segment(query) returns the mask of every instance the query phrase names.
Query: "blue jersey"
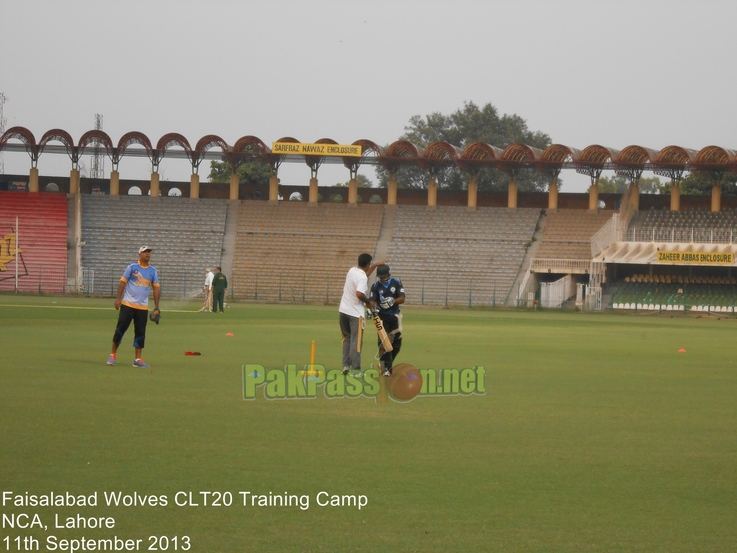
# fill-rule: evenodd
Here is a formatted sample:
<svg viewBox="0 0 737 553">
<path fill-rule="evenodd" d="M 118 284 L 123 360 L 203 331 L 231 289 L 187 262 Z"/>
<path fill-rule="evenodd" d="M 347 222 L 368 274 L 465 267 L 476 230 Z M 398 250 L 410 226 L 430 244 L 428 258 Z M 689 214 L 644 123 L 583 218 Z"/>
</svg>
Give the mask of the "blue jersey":
<svg viewBox="0 0 737 553">
<path fill-rule="evenodd" d="M 126 283 L 121 304 L 136 309 L 147 310 L 148 306 L 149 288 L 159 286 L 159 281 L 156 269 L 152 265 L 143 266 L 136 262 L 129 265 L 124 272 L 121 281 Z"/>
<path fill-rule="evenodd" d="M 388 309 L 381 308 L 380 304 L 383 298 L 390 297 L 396 299 L 400 297 L 405 297 L 403 285 L 399 279 L 391 277 L 385 283 L 378 279 L 372 286 L 369 295 L 369 299 L 375 302 L 380 311 L 380 314 L 386 314 L 397 315 L 400 311 L 399 305 L 395 304 Z"/>
</svg>

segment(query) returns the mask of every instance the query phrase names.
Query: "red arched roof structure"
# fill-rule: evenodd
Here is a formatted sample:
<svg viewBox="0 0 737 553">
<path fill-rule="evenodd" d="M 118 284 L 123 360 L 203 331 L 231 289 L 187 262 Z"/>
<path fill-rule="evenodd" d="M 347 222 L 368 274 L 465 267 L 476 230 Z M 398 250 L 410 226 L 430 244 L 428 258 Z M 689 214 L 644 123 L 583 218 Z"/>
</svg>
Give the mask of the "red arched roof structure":
<svg viewBox="0 0 737 553">
<path fill-rule="evenodd" d="M 38 145 L 39 153 L 41 153 L 47 143 L 53 140 L 57 140 L 63 144 L 71 157 L 71 150 L 75 147 L 72 137 L 65 131 L 61 129 L 53 129 L 44 133 Z"/>
<path fill-rule="evenodd" d="M 615 172 L 620 175 L 625 176 L 631 179 L 636 179 L 640 177 L 644 169 L 652 164 L 655 160 L 658 153 L 654 150 L 635 145 L 631 145 L 626 147 L 619 153 L 614 161 Z"/>
<path fill-rule="evenodd" d="M 134 144 L 138 144 L 144 147 L 145 153 L 152 163 L 156 166 L 158 165 L 158 160 L 151 143 L 148 137 L 143 133 L 136 131 L 132 131 L 123 135 L 120 139 L 117 147 L 114 152 L 113 160 L 113 166 L 116 167 L 122 156 L 124 156 L 130 145 Z"/>
<path fill-rule="evenodd" d="M 281 154 L 274 154 L 270 148 L 266 148 L 264 144 L 264 148 L 268 149 L 267 159 L 271 167 L 274 174 L 277 174 L 279 167 L 286 157 L 285 155 Z M 284 136 L 275 142 L 294 143 L 299 143 L 300 141 L 294 137 Z M 261 144 L 264 143 L 258 139 Z"/>
<path fill-rule="evenodd" d="M 167 133 L 159 139 L 153 155 L 152 162 L 154 166 L 154 170 L 158 170 L 159 163 L 169 149 L 176 146 L 180 146 L 183 150 L 188 159 L 193 160 L 191 147 L 187 139 L 182 135 L 178 133 Z"/>
<path fill-rule="evenodd" d="M 658 152 L 652 149 L 643 147 L 636 145 L 631 145 L 624 148 L 616 157 L 615 164 L 636 165 L 643 165 L 654 162 L 657 156 Z"/>
<path fill-rule="evenodd" d="M 543 150 L 539 160 L 536 164 L 536 168 L 538 172 L 545 174 L 551 177 L 557 177 L 565 163 L 576 163 L 580 157 L 581 151 L 561 144 L 553 144 Z"/>
<path fill-rule="evenodd" d="M 260 138 L 250 135 L 239 138 L 233 146 L 231 152 L 235 154 L 247 154 L 251 156 L 267 156 L 271 154 L 271 150 Z M 290 142 L 288 141 L 299 142 L 295 139 L 280 139 L 279 142 L 284 141 Z"/>
<path fill-rule="evenodd" d="M 191 151 L 191 160 L 194 172 L 197 172 L 206 152 L 215 147 L 220 148 L 223 152 L 224 157 L 228 153 L 230 149 L 227 143 L 220 137 L 216 135 L 206 135 L 198 141 L 193 151 Z"/>
<path fill-rule="evenodd" d="M 77 145 L 79 149 L 83 149 L 88 145 L 96 141 L 105 149 L 109 156 L 114 148 L 111 138 L 104 131 L 95 129 L 95 130 L 88 131 L 82 135 Z"/>
<path fill-rule="evenodd" d="M 14 138 L 20 140 L 28 146 L 36 147 L 36 142 L 33 133 L 25 127 L 15 126 L 5 131 L 0 139 L 0 145 L 4 145 L 9 139 Z"/>
<path fill-rule="evenodd" d="M 540 149 L 521 143 L 513 143 L 506 147 L 502 152 L 501 161 L 505 163 L 519 163 L 527 161 L 535 161 L 540 159 L 542 152 Z"/>
<path fill-rule="evenodd" d="M 694 170 L 700 173 L 708 174 L 714 180 L 721 180 L 725 172 L 737 169 L 735 162 L 736 155 L 734 151 L 715 146 L 707 146 L 698 152 L 694 161 Z"/>
<path fill-rule="evenodd" d="M 135 131 L 131 131 L 123 135 L 118 142 L 117 149 L 120 155 L 123 155 L 130 145 L 134 144 L 138 144 L 144 147 L 145 150 L 148 157 L 151 157 L 153 149 L 152 145 L 148 137 L 143 133 Z"/>
<path fill-rule="evenodd" d="M 582 151 L 578 161 L 581 164 L 589 164 L 593 166 L 603 165 L 608 162 L 613 162 L 619 153 L 618 150 L 613 149 L 599 145 L 590 145 Z"/>
<path fill-rule="evenodd" d="M 15 126 L 7 130 L 0 138 L 0 149 L 11 139 L 16 139 L 21 141 L 24 145 L 26 150 L 30 156 L 32 161 L 32 167 L 36 166 L 38 159 L 39 153 L 33 133 L 25 127 Z"/>
<path fill-rule="evenodd" d="M 726 149 L 716 146 L 707 146 L 698 152 L 694 161 L 695 166 L 721 168 L 725 168 L 729 165 L 735 163 L 735 151 Z"/>
<path fill-rule="evenodd" d="M 520 143 L 513 143 L 506 147 L 502 153 L 501 158 L 497 164 L 499 169 L 509 174 L 515 174 L 523 167 L 534 163 L 540 160 L 542 151 L 536 148 Z"/>
<path fill-rule="evenodd" d="M 48 143 L 55 140 L 61 142 L 66 150 L 67 154 L 70 158 L 75 167 L 76 167 L 79 160 L 78 148 L 76 147 L 70 134 L 61 129 L 53 129 L 45 132 L 38 144 L 38 154 L 40 155 L 43 151 Z"/>
<path fill-rule="evenodd" d="M 381 165 L 390 171 L 396 171 L 400 166 L 407 165 L 412 165 L 416 164 L 421 156 L 421 151 L 412 143 L 406 140 L 398 140 L 391 144 L 385 149 L 384 154 L 380 159 Z"/>
<path fill-rule="evenodd" d="M 353 142 L 352 145 L 361 146 L 361 158 L 349 156 L 342 157 L 344 166 L 354 173 L 358 170 L 359 167 L 369 159 L 380 159 L 384 152 L 382 148 L 374 142 L 366 139 L 360 139 Z"/>
<path fill-rule="evenodd" d="M 306 164 L 310 167 L 313 177 L 316 177 L 317 172 L 319 168 L 325 160 L 325 156 L 317 155 L 304 155 L 304 159 Z M 316 144 L 338 144 L 338 142 L 333 139 L 329 138 L 321 138 L 314 142 Z"/>
<path fill-rule="evenodd" d="M 432 172 L 444 167 L 455 165 L 461 156 L 461 150 L 447 142 L 443 141 L 437 141 L 429 144 L 425 149 L 420 157 L 419 163 L 422 168 Z"/>
<path fill-rule="evenodd" d="M 612 164 L 617 157 L 620 151 L 599 145 L 591 145 L 583 149 L 576 164 L 576 171 L 597 179 L 600 175 L 606 164 Z"/>
<path fill-rule="evenodd" d="M 239 138 L 226 156 L 232 167 L 235 168 L 242 163 L 252 160 L 263 160 L 271 163 L 271 149 L 267 147 L 265 143 L 259 138 L 251 135 L 247 135 Z M 272 170 L 276 171 L 277 166 L 272 165 Z"/>
<path fill-rule="evenodd" d="M 217 135 L 211 134 L 203 137 L 198 141 L 195 147 L 195 152 L 203 154 L 209 150 L 214 147 L 218 147 L 225 153 L 229 151 L 230 149 L 229 145 L 222 138 Z"/>
<path fill-rule="evenodd" d="M 594 144 L 581 151 L 561 144 L 553 144 L 542 151 L 526 144 L 514 143 L 503 149 L 480 142 L 471 143 L 462 150 L 446 141 L 433 142 L 424 150 L 406 140 L 398 140 L 384 148 L 367 139 L 360 139 L 352 144 L 362 146 L 362 157 L 329 158 L 332 163 L 340 159 L 349 170 L 354 171 L 363 163 L 378 164 L 393 172 L 404 166 L 419 165 L 429 170 L 452 165 L 471 173 L 483 167 L 496 167 L 509 173 L 524 167 L 533 167 L 539 172 L 553 176 L 563 168 L 575 168 L 577 172 L 597 178 L 605 168 L 632 177 L 637 176 L 647 169 L 652 169 L 655 174 L 679 179 L 686 170 L 712 174 L 717 179 L 727 171 L 737 171 L 737 155 L 736 151 L 716 146 L 709 146 L 698 151 L 672 145 L 657 151 L 635 145 L 628 146 L 621 151 Z M 68 132 L 61 129 L 53 129 L 46 132 L 38 143 L 30 130 L 16 125 L 0 136 L 0 150 L 21 151 L 18 145 L 8 143 L 18 139 L 36 167 L 40 153 L 67 153 L 75 164 L 83 153 L 90 153 L 90 145 L 104 149 L 111 158 L 115 169 L 122 156 L 148 156 L 156 168 L 161 158 L 169 155 L 168 150 L 179 145 L 185 152 L 171 151 L 171 157 L 187 157 L 195 168 L 205 159 L 227 159 L 232 162 L 259 158 L 268 162 L 275 172 L 284 160 L 295 161 L 303 159 L 314 172 L 329 157 L 318 155 L 291 156 L 282 154 L 274 155 L 271 150 L 259 137 L 243 136 L 231 147 L 218 135 L 206 135 L 200 139 L 193 150 L 183 134 L 169 133 L 161 137 L 154 148 L 148 137 L 140 132 L 129 132 L 123 135 L 115 147 L 109 136 L 101 130 L 92 130 L 84 133 L 76 146 Z M 316 143 L 337 144 L 333 139 L 323 138 Z M 221 148 L 222 154 L 206 154 L 211 148 Z M 282 137 L 279 142 L 300 142 L 292 137 Z M 48 144 L 55 140 L 61 142 L 62 146 Z M 141 145 L 142 149 L 129 148 L 135 144 Z"/>
<path fill-rule="evenodd" d="M 191 147 L 187 139 L 182 135 L 178 133 L 168 133 L 161 137 L 157 143 L 156 150 L 163 152 L 174 146 L 181 146 L 187 153 L 191 152 Z"/>
<path fill-rule="evenodd" d="M 688 166 L 692 165 L 696 157 L 697 151 L 677 146 L 667 146 L 659 151 L 653 164 L 653 170 L 655 174 L 676 180 L 680 180 L 684 171 Z"/>
<path fill-rule="evenodd" d="M 463 170 L 470 173 L 474 173 L 483 168 L 494 167 L 501 156 L 504 150 L 482 142 L 473 142 L 465 147 L 460 156 L 458 163 L 459 167 Z"/>
</svg>

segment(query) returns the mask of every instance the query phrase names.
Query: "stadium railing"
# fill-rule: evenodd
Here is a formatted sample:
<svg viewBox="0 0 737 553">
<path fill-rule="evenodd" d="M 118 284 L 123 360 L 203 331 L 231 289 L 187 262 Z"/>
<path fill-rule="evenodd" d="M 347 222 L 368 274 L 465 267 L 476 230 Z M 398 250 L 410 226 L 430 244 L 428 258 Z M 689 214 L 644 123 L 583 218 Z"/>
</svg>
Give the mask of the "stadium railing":
<svg viewBox="0 0 737 553">
<path fill-rule="evenodd" d="M 0 291 L 42 294 L 60 294 L 73 293 L 77 291 L 75 281 L 69 282 L 67 278 L 67 268 L 53 265 L 23 263 L 19 265 L 17 279 L 14 267 L 0 273 Z"/>
<path fill-rule="evenodd" d="M 737 235 L 732 228 L 685 227 L 654 227 L 631 227 L 627 232 L 624 240 L 630 242 L 657 242 L 680 243 L 727 243 L 732 244 Z"/>
<path fill-rule="evenodd" d="M 412 278 L 402 279 L 407 294 L 406 306 L 414 306 L 485 308 L 496 308 L 508 305 L 508 282 L 483 275 L 455 274 L 441 274 L 426 278 Z M 322 277 L 318 280 L 305 274 L 301 278 L 251 279 L 240 287 L 239 275 L 228 275 L 229 287 L 225 297 L 230 301 L 270 303 L 338 305 L 341 297 L 344 277 Z M 33 266 L 19 281 L 18 291 L 23 293 L 60 295 L 65 294 L 92 297 L 113 298 L 116 294 L 121 274 L 119 270 L 100 268 L 83 268 L 83 277 L 79 283 L 67 278 L 65 268 Z M 183 271 L 159 269 L 162 300 L 196 301 L 204 298 L 202 290 L 203 279 L 201 270 Z M 538 307 L 527 295 L 512 300 L 512 306 L 518 308 Z M 0 291 L 14 292 L 14 279 L 0 280 Z M 235 289 L 246 290 L 246 293 L 235 293 Z"/>
<path fill-rule="evenodd" d="M 502 307 L 505 303 L 509 287 L 486 275 L 445 274 L 423 279 L 402 279 L 407 293 L 406 305 L 454 307 Z M 229 286 L 226 296 L 229 300 L 249 302 L 337 305 L 340 301 L 344 280 L 343 276 L 331 278 L 323 275 L 318 279 L 304 275 L 300 278 L 251 279 L 239 287 L 239 275 L 228 275 Z M 118 269 L 84 267 L 80 283 L 68 278 L 64 267 L 26 266 L 26 270 L 19 278 L 18 292 L 37 294 L 60 295 L 64 294 L 110 298 L 115 297 L 122 273 Z M 202 290 L 204 279 L 200 270 L 179 271 L 162 268 L 158 270 L 161 283 L 162 299 L 191 301 L 204 298 Z M 6 273 L 0 281 L 0 291 L 12 292 L 16 291 L 14 276 Z M 244 293 L 234 293 L 235 288 L 247 291 Z"/>
</svg>

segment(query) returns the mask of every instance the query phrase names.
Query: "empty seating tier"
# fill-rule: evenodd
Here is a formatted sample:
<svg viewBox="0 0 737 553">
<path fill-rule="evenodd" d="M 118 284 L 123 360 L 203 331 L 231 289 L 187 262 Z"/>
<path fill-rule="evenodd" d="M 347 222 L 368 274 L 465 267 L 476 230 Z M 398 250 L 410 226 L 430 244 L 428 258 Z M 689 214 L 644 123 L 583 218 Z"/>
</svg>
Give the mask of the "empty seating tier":
<svg viewBox="0 0 737 553">
<path fill-rule="evenodd" d="M 356 265 L 359 253 L 374 254 L 383 219 L 383 206 L 368 204 L 352 207 L 342 204 L 313 206 L 298 202 L 284 202 L 277 205 L 269 205 L 264 202 L 243 201 L 239 209 L 237 237 L 232 275 L 228 275 L 236 298 L 268 301 L 338 303 L 342 293 L 345 275 L 349 268 Z"/>
<path fill-rule="evenodd" d="M 392 266 L 392 274 L 402 279 L 407 289 L 407 304 L 445 304 L 493 305 L 505 303 L 531 241 L 540 215 L 540 209 L 479 208 L 474 212 L 461 207 L 442 207 L 432 210 L 419 206 L 402 206 L 398 207 L 387 258 Z"/>
<path fill-rule="evenodd" d="M 591 239 L 611 218 L 614 212 L 609 210 L 595 211 L 565 209 L 555 212 L 549 212 L 547 215 L 541 243 L 535 258 L 544 259 L 591 260 Z"/>
<path fill-rule="evenodd" d="M 691 277 L 663 275 L 655 277 L 644 275 L 634 275 L 625 279 L 618 288 L 611 301 L 612 308 L 617 309 L 653 311 L 683 311 L 734 312 L 737 305 L 737 291 L 734 277 Z"/>
<path fill-rule="evenodd" d="M 187 198 L 165 197 L 152 200 L 148 197 L 122 196 L 82 195 L 82 263 L 86 290 L 94 294 L 114 294 L 124 268 L 138 257 L 137 251 L 142 244 L 153 247 L 152 264 L 157 268 L 162 284 L 162 294 L 172 297 L 193 297 L 201 291 L 204 281 L 206 267 L 220 266 L 227 209 L 227 200 L 215 199 L 202 199 L 194 202 Z"/>
<path fill-rule="evenodd" d="M 725 209 L 719 212 L 714 212 L 702 210 L 673 211 L 652 209 L 645 212 L 641 212 L 631 221 L 626 237 L 627 241 L 646 242 L 651 241 L 692 243 L 734 243 L 737 238 L 737 209 Z"/>
<path fill-rule="evenodd" d="M 56 193 L 0 192 L 0 290 L 15 290 L 17 273 L 17 290 L 22 291 L 58 293 L 66 292 L 67 281 L 68 201 L 66 195 Z M 18 228 L 16 243 L 16 219 Z M 16 245 L 18 253 L 16 258 Z"/>
</svg>

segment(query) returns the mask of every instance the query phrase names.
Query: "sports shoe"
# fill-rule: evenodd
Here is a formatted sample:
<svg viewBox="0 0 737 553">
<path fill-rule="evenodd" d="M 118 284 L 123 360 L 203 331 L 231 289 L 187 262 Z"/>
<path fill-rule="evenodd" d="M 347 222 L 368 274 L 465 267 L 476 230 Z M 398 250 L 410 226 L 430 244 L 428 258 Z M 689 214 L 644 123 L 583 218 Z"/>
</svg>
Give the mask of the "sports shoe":
<svg viewBox="0 0 737 553">
<path fill-rule="evenodd" d="M 383 372 L 383 376 L 391 376 L 391 370 L 384 370 Z"/>
<path fill-rule="evenodd" d="M 347 375 L 349 373 L 350 367 L 344 366 L 342 370 L 342 374 L 345 375 Z"/>
<path fill-rule="evenodd" d="M 134 360 L 133 365 L 135 367 L 145 368 L 149 368 L 149 365 L 145 363 L 141 358 Z"/>
<path fill-rule="evenodd" d="M 107 365 L 111 365 L 112 366 L 116 364 L 116 354 L 110 354 L 108 359 L 107 361 Z"/>
</svg>

